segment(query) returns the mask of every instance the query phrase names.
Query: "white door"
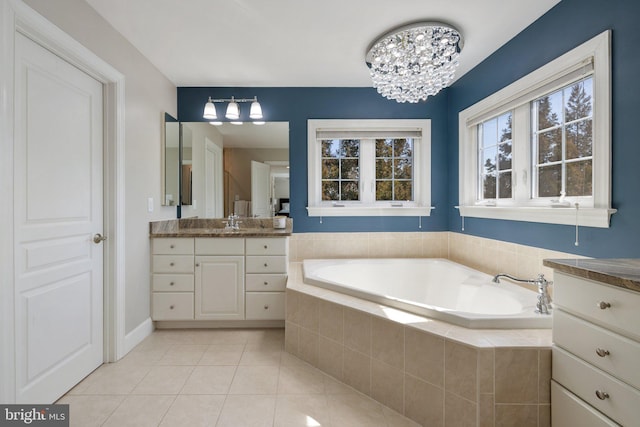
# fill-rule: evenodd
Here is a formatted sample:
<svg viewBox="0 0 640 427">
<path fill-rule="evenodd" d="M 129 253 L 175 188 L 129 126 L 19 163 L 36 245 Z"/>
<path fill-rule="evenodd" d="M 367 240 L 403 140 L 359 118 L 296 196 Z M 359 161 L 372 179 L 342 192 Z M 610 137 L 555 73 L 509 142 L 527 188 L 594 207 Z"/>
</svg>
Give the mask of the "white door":
<svg viewBox="0 0 640 427">
<path fill-rule="evenodd" d="M 260 217 L 267 217 L 271 216 L 271 211 L 269 203 L 271 198 L 270 171 L 270 166 L 264 163 L 253 161 L 251 161 L 251 212 L 253 216 Z"/>
<path fill-rule="evenodd" d="M 46 403 L 54 401 L 103 362 L 103 243 L 94 243 L 93 236 L 103 231 L 103 88 L 101 83 L 22 35 L 16 33 L 15 84 L 15 198 L 14 211 L 16 383 L 16 401 L 26 403 Z"/>
<path fill-rule="evenodd" d="M 205 216 L 209 218 L 219 218 L 223 216 L 223 206 L 222 165 L 222 158 L 223 154 L 221 148 L 205 137 L 205 212 Z"/>
</svg>

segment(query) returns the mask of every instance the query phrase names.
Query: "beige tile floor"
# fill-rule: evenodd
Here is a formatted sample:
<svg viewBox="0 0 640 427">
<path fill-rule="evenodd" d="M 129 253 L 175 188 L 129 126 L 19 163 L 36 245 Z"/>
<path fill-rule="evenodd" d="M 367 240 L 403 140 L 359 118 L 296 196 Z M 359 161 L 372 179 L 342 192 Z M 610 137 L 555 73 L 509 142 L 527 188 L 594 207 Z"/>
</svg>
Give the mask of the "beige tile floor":
<svg viewBox="0 0 640 427">
<path fill-rule="evenodd" d="M 70 404 L 71 426 L 84 427 L 96 426 L 133 427 L 158 426 L 188 426 L 247 427 L 251 426 L 314 427 L 320 426 L 341 427 L 417 427 L 417 424 L 316 369 L 284 351 L 284 329 L 249 330 L 157 330 L 118 363 L 102 365 L 57 402 Z"/>
</svg>

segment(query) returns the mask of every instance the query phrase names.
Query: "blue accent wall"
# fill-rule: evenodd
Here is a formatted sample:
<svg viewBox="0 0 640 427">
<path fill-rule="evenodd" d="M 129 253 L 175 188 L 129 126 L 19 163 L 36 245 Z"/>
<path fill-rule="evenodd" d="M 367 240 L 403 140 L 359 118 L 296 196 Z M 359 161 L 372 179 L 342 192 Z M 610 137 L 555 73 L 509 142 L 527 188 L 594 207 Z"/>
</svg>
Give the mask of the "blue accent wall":
<svg viewBox="0 0 640 427">
<path fill-rule="evenodd" d="M 180 87 L 178 91 L 178 119 L 184 122 L 205 121 L 202 117 L 204 105 L 209 96 L 213 98 L 249 98 L 258 97 L 266 121 L 288 121 L 290 136 L 290 183 L 291 215 L 294 220 L 294 232 L 346 232 L 391 231 L 444 231 L 448 230 L 447 139 L 446 90 L 425 102 L 413 104 L 390 101 L 382 97 L 373 88 L 226 88 Z M 429 217 L 423 217 L 421 230 L 418 217 L 324 217 L 320 224 L 320 217 L 307 217 L 307 119 L 420 119 L 431 118 L 432 148 L 432 206 L 436 207 Z M 241 119 L 248 120 L 248 105 L 241 104 Z M 224 112 L 219 108 L 219 114 Z"/>
<path fill-rule="evenodd" d="M 612 216 L 611 227 L 607 229 L 580 227 L 580 247 L 574 247 L 574 227 L 512 221 L 466 218 L 464 233 L 484 237 L 594 257 L 640 257 L 640 144 L 637 124 L 640 120 L 640 3 L 636 0 L 562 0 L 561 2 L 447 89 L 421 104 L 400 104 L 383 98 L 370 88 L 222 88 L 178 87 L 178 117 L 180 121 L 202 121 L 203 106 L 209 96 L 219 98 L 259 96 L 266 121 L 290 121 L 291 208 L 295 232 L 428 231 L 461 231 L 458 211 L 452 207 L 458 204 L 458 113 L 477 102 L 607 29 L 612 29 L 612 75 L 613 79 L 612 110 L 612 206 L 619 211 Z M 394 217 L 324 218 L 322 225 L 317 217 L 309 218 L 306 213 L 307 197 L 307 119 L 368 119 L 372 118 L 428 118 L 432 120 L 432 205 L 436 207 L 431 216 L 422 218 L 422 230 L 418 229 L 418 217 Z"/>
<path fill-rule="evenodd" d="M 495 239 L 596 257 L 640 257 L 640 144 L 638 129 L 640 114 L 640 24 L 640 2 L 633 0 L 562 0 L 561 2 L 450 87 L 448 91 L 449 189 L 449 230 L 460 232 L 461 221 L 457 210 L 452 207 L 458 203 L 458 113 L 575 47 L 608 29 L 612 31 L 612 207 L 619 211 L 611 217 L 611 228 L 580 228 L 580 246 L 574 247 L 574 227 L 523 222 L 466 218 L 464 233 Z"/>
</svg>

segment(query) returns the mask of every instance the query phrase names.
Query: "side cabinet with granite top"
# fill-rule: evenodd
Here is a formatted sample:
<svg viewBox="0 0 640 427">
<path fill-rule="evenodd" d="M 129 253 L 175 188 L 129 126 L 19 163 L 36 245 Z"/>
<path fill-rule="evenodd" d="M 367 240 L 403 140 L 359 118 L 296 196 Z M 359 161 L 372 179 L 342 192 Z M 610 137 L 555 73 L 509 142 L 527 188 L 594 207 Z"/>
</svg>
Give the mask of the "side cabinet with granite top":
<svg viewBox="0 0 640 427">
<path fill-rule="evenodd" d="M 640 418 L 640 371 L 637 366 L 640 355 L 640 292 L 590 279 L 589 272 L 580 272 L 589 277 L 581 277 L 559 270 L 557 265 L 545 264 L 555 268 L 554 277 L 554 294 L 555 302 L 553 332 L 552 405 L 552 420 L 554 426 L 626 426 L 637 425 Z"/>
<path fill-rule="evenodd" d="M 152 241 L 152 320 L 157 321 L 194 321 L 197 327 L 197 321 L 284 321 L 284 295 L 288 273 L 288 237 L 192 237 L 188 238 L 154 237 Z"/>
</svg>

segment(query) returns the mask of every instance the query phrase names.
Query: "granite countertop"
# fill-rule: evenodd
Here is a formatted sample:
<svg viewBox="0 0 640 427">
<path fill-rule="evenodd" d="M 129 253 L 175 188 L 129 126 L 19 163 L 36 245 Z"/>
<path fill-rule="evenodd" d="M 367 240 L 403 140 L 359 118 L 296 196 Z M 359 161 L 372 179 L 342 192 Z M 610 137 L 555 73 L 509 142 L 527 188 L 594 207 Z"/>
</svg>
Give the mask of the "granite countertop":
<svg viewBox="0 0 640 427">
<path fill-rule="evenodd" d="M 576 276 L 635 291 L 640 293 L 640 259 L 545 259 L 543 264 L 556 270 Z"/>
<path fill-rule="evenodd" d="M 150 228 L 149 229 L 151 238 L 170 237 L 181 237 L 185 238 L 190 237 L 277 237 L 290 236 L 292 233 L 292 218 L 287 218 L 285 223 L 286 227 L 282 229 L 273 228 L 273 218 L 239 218 L 239 229 L 235 230 L 229 230 L 225 229 L 225 223 L 226 219 L 192 218 L 186 219 L 180 219 L 150 222 Z"/>
</svg>

